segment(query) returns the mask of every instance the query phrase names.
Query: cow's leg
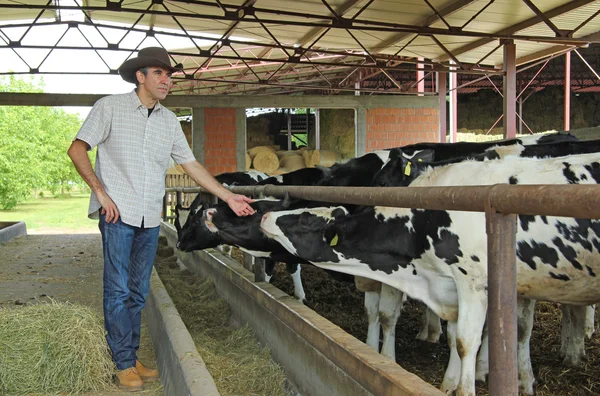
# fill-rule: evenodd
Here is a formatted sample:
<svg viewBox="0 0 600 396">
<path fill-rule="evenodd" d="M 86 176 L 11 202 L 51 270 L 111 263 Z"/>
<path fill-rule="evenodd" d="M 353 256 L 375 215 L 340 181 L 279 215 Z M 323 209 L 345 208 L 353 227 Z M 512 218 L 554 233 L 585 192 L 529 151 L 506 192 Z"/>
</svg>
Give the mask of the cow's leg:
<svg viewBox="0 0 600 396">
<path fill-rule="evenodd" d="M 477 356 L 476 371 L 476 380 L 479 381 L 486 382 L 489 371 L 489 336 L 488 331 L 487 320 L 483 330 L 482 342 Z"/>
<path fill-rule="evenodd" d="M 561 350 L 564 354 L 563 364 L 567 366 L 574 367 L 581 365 L 585 357 L 585 331 L 587 307 L 563 304 L 561 306 L 563 316 L 561 334 Z"/>
<path fill-rule="evenodd" d="M 421 327 L 419 332 L 416 338 L 423 341 L 427 341 L 433 343 L 437 343 L 442 333 L 441 322 L 440 318 L 432 311 L 427 306 L 422 316 Z"/>
<path fill-rule="evenodd" d="M 517 353 L 518 375 L 519 390 L 521 394 L 529 395 L 534 394 L 535 380 L 532 368 L 530 356 L 530 340 L 534 319 L 535 305 L 536 301 L 530 299 L 518 298 L 517 305 L 517 318 L 518 334 Z"/>
<path fill-rule="evenodd" d="M 469 265 L 463 265 L 457 264 L 453 269 L 457 288 L 459 312 L 456 328 L 456 347 L 461 360 L 461 373 L 456 396 L 475 396 L 475 378 L 476 358 L 481 342 L 482 333 L 486 318 L 487 306 L 487 294 L 486 290 L 487 274 L 479 266 Z M 470 275 L 466 278 L 462 271 Z"/>
<path fill-rule="evenodd" d="M 370 347 L 379 352 L 379 340 L 380 330 L 379 313 L 380 291 L 366 291 L 364 303 L 368 321 L 368 331 L 366 343 Z"/>
<path fill-rule="evenodd" d="M 403 304 L 405 300 L 404 295 L 401 291 L 388 285 L 383 284 L 381 288 L 381 292 L 379 304 L 379 321 L 380 321 L 383 334 L 383 339 L 381 353 L 384 356 L 388 357 L 394 361 L 396 360 L 395 349 L 395 331 L 397 322 L 400 315 Z"/>
<path fill-rule="evenodd" d="M 269 258 L 265 258 L 264 260 L 265 266 L 265 281 L 270 283 L 270 279 L 274 276 L 275 261 Z M 254 257 L 252 257 L 252 261 L 254 264 Z"/>
<path fill-rule="evenodd" d="M 447 338 L 450 351 L 450 356 L 448 364 L 441 387 L 441 391 L 451 395 L 458 386 L 461 370 L 461 362 L 460 357 L 457 351 L 456 342 L 456 331 L 457 323 L 452 321 L 447 321 Z"/>
<path fill-rule="evenodd" d="M 287 263 L 286 266 L 287 271 L 289 272 L 292 278 L 294 285 L 294 295 L 300 302 L 305 303 L 306 301 L 305 291 L 304 291 L 302 282 L 300 274 L 301 272 L 301 268 L 300 264 L 296 263 Z"/>
<path fill-rule="evenodd" d="M 594 334 L 596 330 L 595 323 L 595 313 L 596 305 L 589 305 L 586 310 L 585 329 L 585 333 L 587 337 L 587 338 L 591 338 L 593 334 Z"/>
</svg>

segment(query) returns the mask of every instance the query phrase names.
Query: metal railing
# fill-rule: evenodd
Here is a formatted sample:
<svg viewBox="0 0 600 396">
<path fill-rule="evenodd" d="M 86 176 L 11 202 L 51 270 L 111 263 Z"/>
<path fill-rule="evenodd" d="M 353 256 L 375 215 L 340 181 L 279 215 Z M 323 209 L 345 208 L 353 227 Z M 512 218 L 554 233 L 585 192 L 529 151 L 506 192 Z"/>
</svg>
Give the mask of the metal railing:
<svg viewBox="0 0 600 396">
<path fill-rule="evenodd" d="M 517 303 L 516 248 L 517 214 L 538 215 L 596 219 L 600 219 L 600 185 L 519 185 L 497 184 L 489 186 L 413 187 L 317 187 L 295 186 L 238 186 L 230 188 L 233 192 L 251 196 L 269 196 L 282 197 L 287 193 L 294 198 L 347 204 L 370 205 L 438 210 L 472 211 L 485 213 L 488 250 L 488 319 L 490 367 L 489 388 L 491 396 L 500 395 L 518 394 L 517 352 Z M 168 188 L 165 197 L 170 193 L 197 193 L 204 190 L 197 188 Z"/>
</svg>

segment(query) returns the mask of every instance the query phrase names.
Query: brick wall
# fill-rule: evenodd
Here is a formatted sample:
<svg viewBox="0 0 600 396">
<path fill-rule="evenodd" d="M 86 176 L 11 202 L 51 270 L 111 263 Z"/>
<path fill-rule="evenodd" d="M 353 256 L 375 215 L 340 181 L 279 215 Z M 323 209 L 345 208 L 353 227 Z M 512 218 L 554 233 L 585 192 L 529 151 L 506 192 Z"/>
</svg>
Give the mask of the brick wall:
<svg viewBox="0 0 600 396">
<path fill-rule="evenodd" d="M 376 108 L 367 110 L 367 126 L 366 151 L 369 152 L 382 149 L 396 147 L 421 142 L 439 142 L 438 131 L 439 127 L 438 124 L 439 112 L 437 108 Z"/>
<path fill-rule="evenodd" d="M 216 175 L 225 172 L 236 172 L 236 108 L 204 108 L 204 126 L 205 138 L 204 149 L 205 159 L 204 164 L 211 174 Z"/>
</svg>

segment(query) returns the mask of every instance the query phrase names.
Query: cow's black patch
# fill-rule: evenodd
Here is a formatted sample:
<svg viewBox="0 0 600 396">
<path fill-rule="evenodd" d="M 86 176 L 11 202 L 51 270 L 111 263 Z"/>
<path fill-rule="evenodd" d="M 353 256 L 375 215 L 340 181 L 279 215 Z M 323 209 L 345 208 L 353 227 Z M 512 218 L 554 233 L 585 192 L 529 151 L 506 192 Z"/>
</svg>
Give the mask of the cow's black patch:
<svg viewBox="0 0 600 396">
<path fill-rule="evenodd" d="M 518 180 L 515 176 L 511 176 L 509 179 L 509 184 L 515 185 L 518 184 Z"/>
<path fill-rule="evenodd" d="M 589 180 L 588 179 L 587 175 L 582 173 L 583 174 L 580 174 L 579 178 L 581 179 L 579 180 L 585 181 Z"/>
<path fill-rule="evenodd" d="M 558 248 L 561 253 L 576 269 L 581 270 L 583 269 L 582 265 L 578 262 L 577 257 L 576 251 L 570 246 L 566 246 L 561 238 L 557 237 L 552 240 L 554 245 Z"/>
<path fill-rule="evenodd" d="M 461 272 L 465 275 L 466 275 L 468 274 L 466 270 L 459 266 L 458 268 L 460 271 Z"/>
<path fill-rule="evenodd" d="M 595 181 L 596 183 L 600 183 L 600 163 L 598 162 L 594 162 L 592 163 L 583 167 L 588 171 Z"/>
<path fill-rule="evenodd" d="M 529 215 L 518 215 L 519 221 L 520 221 L 520 225 L 523 231 L 528 231 L 529 229 L 529 224 L 534 222 L 535 220 L 535 216 Z"/>
<path fill-rule="evenodd" d="M 543 263 L 548 264 L 555 268 L 557 267 L 558 259 L 558 255 L 555 249 L 550 247 L 545 244 L 531 241 L 531 244 L 521 240 L 517 245 L 517 256 L 520 260 L 528 265 L 531 269 L 536 270 L 537 266 L 533 258 L 538 257 Z"/>
<path fill-rule="evenodd" d="M 596 275 L 592 268 L 588 266 L 586 266 L 586 267 L 588 271 L 588 273 L 591 277 L 595 277 Z"/>
<path fill-rule="evenodd" d="M 560 234 L 567 240 L 573 243 L 576 243 L 592 253 L 593 244 L 589 240 L 590 234 L 590 230 L 598 235 L 600 225 L 597 221 L 586 219 L 575 219 L 577 226 L 569 226 L 565 223 L 557 220 L 556 227 Z"/>
<path fill-rule="evenodd" d="M 567 275 L 563 274 L 556 274 L 552 272 L 549 272 L 549 275 L 554 279 L 566 281 L 569 281 L 570 279 Z"/>
<path fill-rule="evenodd" d="M 473 256 L 472 254 L 471 259 L 476 262 L 480 262 L 480 261 L 479 257 L 478 257 L 474 255 Z"/>
<path fill-rule="evenodd" d="M 570 184 L 578 184 L 579 180 L 576 176 L 574 172 L 571 170 L 570 165 L 568 162 L 563 162 L 563 166 L 564 166 L 563 170 L 563 174 L 569 183 Z"/>
<path fill-rule="evenodd" d="M 436 242 L 434 239 L 434 247 L 436 256 L 444 260 L 448 264 L 454 264 L 458 263 L 458 257 L 462 257 L 463 255 L 460 249 L 460 247 L 458 235 L 452 233 L 446 229 L 442 229 L 439 234 L 439 238 Z"/>
<path fill-rule="evenodd" d="M 498 153 L 494 150 L 489 150 L 485 152 L 483 158 L 490 160 L 493 160 L 500 159 L 500 157 Z"/>
<path fill-rule="evenodd" d="M 547 216 L 543 215 L 541 216 L 540 217 L 540 218 L 544 224 L 548 224 Z"/>
</svg>

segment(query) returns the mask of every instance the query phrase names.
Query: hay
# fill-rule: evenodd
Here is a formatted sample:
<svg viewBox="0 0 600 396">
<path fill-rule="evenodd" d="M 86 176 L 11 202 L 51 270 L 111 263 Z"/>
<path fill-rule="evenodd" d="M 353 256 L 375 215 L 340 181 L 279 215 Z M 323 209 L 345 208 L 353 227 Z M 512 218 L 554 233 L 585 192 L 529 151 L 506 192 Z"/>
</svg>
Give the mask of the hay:
<svg viewBox="0 0 600 396">
<path fill-rule="evenodd" d="M 279 160 L 274 152 L 275 151 L 263 151 L 258 153 L 257 153 L 253 159 L 253 168 L 261 172 L 270 173 L 276 170 L 279 166 Z"/>
<path fill-rule="evenodd" d="M 290 156 L 282 157 L 280 161 L 280 169 L 286 170 L 286 173 L 301 169 L 306 167 L 305 161 L 302 156 L 297 155 L 295 156 Z"/>
<path fill-rule="evenodd" d="M 258 146 L 248 150 L 247 152 L 251 159 L 254 159 L 256 155 L 260 153 L 267 152 L 274 153 L 275 151 L 274 147 L 268 146 Z"/>
<path fill-rule="evenodd" d="M 17 394 L 46 393 L 77 393 L 103 390 L 112 384 L 112 376 L 115 370 L 105 338 L 105 333 L 101 318 L 88 307 L 52 301 L 18 308 L 0 308 L 0 393 Z"/>
<path fill-rule="evenodd" d="M 246 171 L 249 171 L 251 167 L 252 160 L 248 153 L 246 153 L 245 156 L 245 167 Z"/>
<path fill-rule="evenodd" d="M 302 153 L 307 167 L 315 167 L 315 165 L 320 165 L 324 166 L 329 167 L 342 159 L 340 153 L 326 150 L 306 150 Z"/>
<path fill-rule="evenodd" d="M 160 260 L 156 265 L 161 278 L 181 317 L 195 342 L 197 349 L 213 378 L 221 395 L 250 395 L 285 396 L 285 376 L 282 368 L 272 361 L 269 349 L 259 346 L 252 330 L 246 326 L 236 329 L 229 327 L 230 313 L 227 303 L 218 297 L 213 283 L 209 280 L 200 278 L 187 270 L 182 271 L 171 269 Z"/>
</svg>

